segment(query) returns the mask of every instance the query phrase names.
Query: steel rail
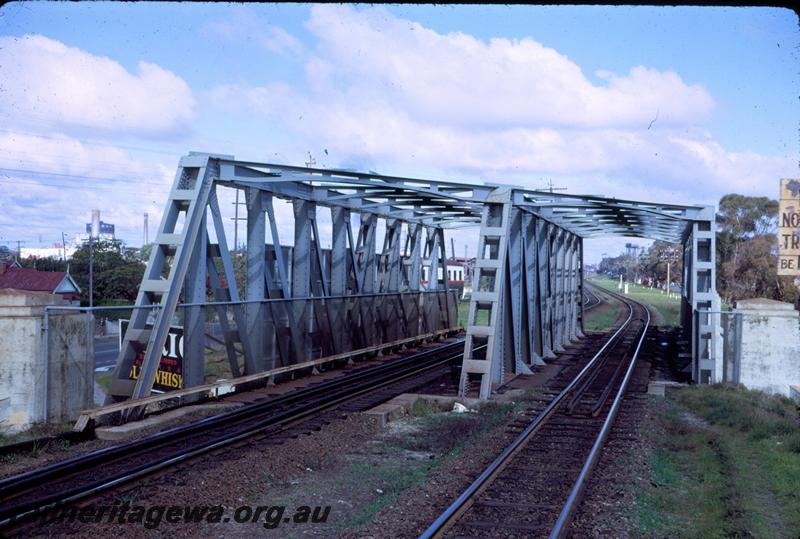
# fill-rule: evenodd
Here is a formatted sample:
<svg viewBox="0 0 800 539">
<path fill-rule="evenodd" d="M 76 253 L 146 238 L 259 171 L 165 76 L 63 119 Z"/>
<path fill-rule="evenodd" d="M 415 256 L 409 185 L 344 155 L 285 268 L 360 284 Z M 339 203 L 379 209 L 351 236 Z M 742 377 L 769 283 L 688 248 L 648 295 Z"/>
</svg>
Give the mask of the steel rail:
<svg viewBox="0 0 800 539">
<path fill-rule="evenodd" d="M 590 310 L 599 305 L 602 301 L 600 297 L 596 292 L 590 290 L 588 288 L 585 290 L 587 297 L 590 293 L 592 297 L 593 295 L 593 300 L 591 300 L 584 302 L 583 307 L 584 312 Z M 587 282 L 587 285 L 592 286 L 591 283 Z"/>
<path fill-rule="evenodd" d="M 1 513 L 0 528 L 67 503 L 73 502 L 128 481 L 150 474 L 163 468 L 249 437 L 269 427 L 278 427 L 304 418 L 317 412 L 415 375 L 434 369 L 460 356 L 456 351 L 463 340 L 415 354 L 392 363 L 369 368 L 313 387 L 290 393 L 291 400 L 279 397 L 257 404 L 264 409 L 260 413 L 268 413 L 268 409 L 322 393 L 330 393 L 332 388 L 339 386 L 339 391 L 304 406 L 279 413 L 246 428 L 171 454 L 123 473 L 80 487 L 31 502 L 25 502 L 6 509 Z M 60 463 L 49 467 L 4 479 L 0 484 L 7 488 L 3 493 L 13 495 L 39 485 L 55 475 L 63 476 L 95 466 L 116 457 L 142 453 L 144 449 L 157 448 L 166 439 L 171 440 L 185 431 L 194 432 L 201 426 L 208 430 L 217 426 L 218 421 L 208 421 L 215 418 L 207 418 L 184 427 L 179 427 L 134 442 L 100 450 L 68 461 L 66 467 Z M 347 381 L 350 385 L 362 383 L 366 373 L 375 376 L 378 369 L 378 380 L 350 390 L 342 382 Z M 433 356 L 420 366 L 414 364 L 409 360 L 425 361 L 424 355 Z M 19 477 L 24 479 L 22 488 L 13 488 Z M 150 446 L 146 442 L 162 442 Z M 397 363 L 402 363 L 399 370 Z"/>
<path fill-rule="evenodd" d="M 559 407 L 561 403 L 582 380 L 587 373 L 593 368 L 598 359 L 617 337 L 632 321 L 634 312 L 632 304 L 626 303 L 629 309 L 629 313 L 627 318 L 601 348 L 573 379 L 505 449 L 495 459 L 480 475 L 421 535 L 419 539 L 428 539 L 439 536 L 456 519 L 468 508 L 475 495 L 498 474 L 499 474 L 514 454 L 526 444 L 529 440 Z"/>
<path fill-rule="evenodd" d="M 134 450 L 152 449 L 163 444 L 218 427 L 229 427 L 236 422 L 249 419 L 270 409 L 306 399 L 370 377 L 382 371 L 392 371 L 405 365 L 421 360 L 424 356 L 456 349 L 463 344 L 463 339 L 440 347 L 416 353 L 398 360 L 365 369 L 310 387 L 275 397 L 196 421 L 189 424 L 175 427 L 167 430 L 135 441 L 98 450 L 45 467 L 0 480 L 0 499 L 22 490 L 24 486 L 36 486 L 50 476 L 84 470 L 87 465 L 95 465 L 130 453 Z"/>
<path fill-rule="evenodd" d="M 635 302 L 645 309 L 647 317 L 641 332 L 641 336 L 624 377 L 606 418 L 576 481 L 549 537 L 551 539 L 557 539 L 563 537 L 568 529 L 575 510 L 583 493 L 586 482 L 592 471 L 621 404 L 622 399 L 635 367 L 639 352 L 646 336 L 651 317 L 649 309 L 643 304 Z"/>
</svg>

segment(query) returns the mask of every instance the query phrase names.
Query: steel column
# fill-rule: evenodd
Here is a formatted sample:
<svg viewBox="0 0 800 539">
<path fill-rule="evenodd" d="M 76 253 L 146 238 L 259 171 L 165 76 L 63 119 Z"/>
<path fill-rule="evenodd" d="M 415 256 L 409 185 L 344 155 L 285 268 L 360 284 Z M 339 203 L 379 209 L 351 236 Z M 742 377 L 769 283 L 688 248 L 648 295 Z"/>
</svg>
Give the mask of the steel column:
<svg viewBox="0 0 800 539">
<path fill-rule="evenodd" d="M 247 236 L 246 240 L 247 248 L 246 271 L 246 300 L 262 302 L 265 298 L 266 266 L 265 216 L 267 197 L 262 191 L 254 188 L 246 188 L 245 195 L 247 218 Z M 245 358 L 245 374 L 252 374 L 267 369 L 264 339 L 265 304 L 261 303 L 248 303 L 246 309 L 246 332 L 254 357 L 249 361 Z"/>
</svg>

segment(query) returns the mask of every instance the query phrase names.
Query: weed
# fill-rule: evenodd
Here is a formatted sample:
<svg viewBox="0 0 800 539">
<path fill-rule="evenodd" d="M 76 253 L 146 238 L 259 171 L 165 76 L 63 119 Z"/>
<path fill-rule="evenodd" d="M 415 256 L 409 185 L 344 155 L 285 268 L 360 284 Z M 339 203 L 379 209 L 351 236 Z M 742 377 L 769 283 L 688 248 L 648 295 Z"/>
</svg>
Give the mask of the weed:
<svg viewBox="0 0 800 539">
<path fill-rule="evenodd" d="M 639 533 L 646 536 L 729 537 L 783 537 L 800 535 L 800 514 L 795 510 L 800 504 L 800 430 L 796 425 L 796 412 L 793 404 L 785 399 L 729 386 L 695 386 L 674 393 L 674 400 L 653 400 L 659 408 L 658 419 L 662 434 L 652 436 L 650 450 L 651 487 L 639 491 L 634 520 Z"/>
<path fill-rule="evenodd" d="M 409 413 L 414 417 L 420 417 L 441 412 L 443 407 L 438 403 L 419 398 L 415 401 Z"/>
</svg>

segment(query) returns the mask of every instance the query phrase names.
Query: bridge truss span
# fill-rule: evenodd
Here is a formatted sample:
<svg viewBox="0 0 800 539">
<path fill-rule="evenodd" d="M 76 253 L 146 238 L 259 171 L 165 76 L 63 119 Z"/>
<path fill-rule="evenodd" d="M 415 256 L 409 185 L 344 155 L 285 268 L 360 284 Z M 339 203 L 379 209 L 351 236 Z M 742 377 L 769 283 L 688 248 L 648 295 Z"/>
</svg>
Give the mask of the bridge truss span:
<svg viewBox="0 0 800 539">
<path fill-rule="evenodd" d="M 146 397 L 151 392 L 170 327 L 179 309 L 184 332 L 184 387 L 203 384 L 208 318 L 214 316 L 232 375 L 250 374 L 457 327 L 457 299 L 448 282 L 444 230 L 468 227 L 480 230 L 468 318 L 461 381 L 461 393 L 475 392 L 485 398 L 508 373 L 527 372 L 582 335 L 583 239 L 603 235 L 642 237 L 684 243 L 689 253 L 684 269 L 684 304 L 689 317 L 699 302 L 715 297 L 713 273 L 713 208 L 648 203 L 595 196 L 544 192 L 502 184 L 473 185 L 454 181 L 387 176 L 375 173 L 241 161 L 226 155 L 191 153 L 181 159 L 114 372 L 110 393 L 114 400 Z M 217 187 L 233 188 L 244 194 L 247 226 L 244 287 L 237 279 L 217 195 Z M 281 244 L 279 231 L 290 218 L 277 214 L 276 200 L 291 203 L 292 245 Z M 330 234 L 330 247 L 324 246 L 320 232 L 322 211 Z M 141 362 L 137 381 L 128 378 L 135 361 Z M 206 301 L 209 287 L 214 301 Z"/>
</svg>

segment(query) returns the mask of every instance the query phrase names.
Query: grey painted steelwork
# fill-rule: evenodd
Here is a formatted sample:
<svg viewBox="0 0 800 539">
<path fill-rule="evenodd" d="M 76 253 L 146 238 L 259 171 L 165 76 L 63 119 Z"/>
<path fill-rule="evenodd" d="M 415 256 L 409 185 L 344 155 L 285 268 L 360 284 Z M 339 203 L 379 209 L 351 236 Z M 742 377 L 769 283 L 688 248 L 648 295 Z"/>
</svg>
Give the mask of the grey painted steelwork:
<svg viewBox="0 0 800 539">
<path fill-rule="evenodd" d="M 685 303 L 691 309 L 713 301 L 713 208 L 646 203 L 603 197 L 546 192 L 495 184 L 479 185 L 347 171 L 239 161 L 230 156 L 191 153 L 182 159 L 137 300 L 139 306 L 160 305 L 151 329 L 144 314 L 134 314 L 121 351 L 110 393 L 117 399 L 149 395 L 157 369 L 160 353 L 181 292 L 192 302 L 203 298 L 207 278 L 217 299 L 234 300 L 233 318 L 218 312 L 232 372 L 252 373 L 308 359 L 322 353 L 335 353 L 456 325 L 456 300 L 448 290 L 444 228 L 480 227 L 479 248 L 474 274 L 462 374 L 462 393 L 476 383 L 483 398 L 510 373 L 527 372 L 582 335 L 582 240 L 601 235 L 619 235 L 685 242 L 689 248 L 684 279 L 703 284 L 702 289 L 686 288 Z M 238 292 L 215 193 L 217 185 L 244 190 L 247 210 L 246 304 L 236 304 Z M 273 200 L 291 201 L 294 215 L 294 247 L 281 245 Z M 186 310 L 188 362 L 202 361 L 203 335 L 198 311 Z M 322 247 L 316 218 L 321 207 L 331 211 L 332 239 L 329 251 Z M 137 353 L 144 353 L 141 378 L 135 383 L 126 378 Z M 202 365 L 193 363 L 187 370 L 187 383 L 200 381 Z M 212 216 L 217 244 L 211 243 L 206 232 L 206 208 Z M 362 294 L 358 301 L 318 299 Z M 382 250 L 377 251 L 378 226 L 385 230 Z M 221 259 L 224 275 L 220 274 L 211 259 Z M 705 256 L 710 233 L 711 268 Z M 434 295 L 402 293 L 418 291 L 443 291 Z M 472 352 L 482 343 L 490 344 L 485 352 Z M 175 228 L 180 216 L 184 226 Z"/>
<path fill-rule="evenodd" d="M 707 314 L 712 311 L 720 311 L 721 301 L 716 291 L 716 273 L 715 252 L 716 227 L 714 207 L 703 208 L 700 218 L 692 223 L 690 231 L 684 242 L 683 259 L 681 322 L 684 327 L 692 328 L 692 379 L 698 383 L 713 383 L 722 381 L 722 361 L 716 361 L 721 356 L 722 330 L 719 320 Z"/>
</svg>

